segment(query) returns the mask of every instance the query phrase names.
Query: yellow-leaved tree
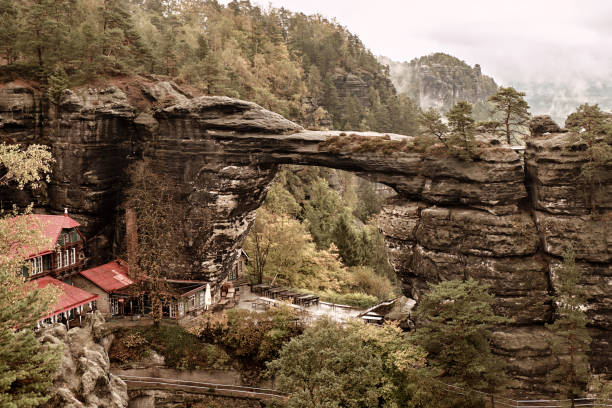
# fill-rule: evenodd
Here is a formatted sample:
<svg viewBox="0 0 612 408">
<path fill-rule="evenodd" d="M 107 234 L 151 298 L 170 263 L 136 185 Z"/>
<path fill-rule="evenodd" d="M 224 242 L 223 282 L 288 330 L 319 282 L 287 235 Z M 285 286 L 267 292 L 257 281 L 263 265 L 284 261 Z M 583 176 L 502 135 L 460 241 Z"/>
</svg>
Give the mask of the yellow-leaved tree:
<svg viewBox="0 0 612 408">
<path fill-rule="evenodd" d="M 25 258 L 32 252 L 44 245 L 45 241 L 41 233 L 41 227 L 30 217 L 14 210 L 3 212 L 0 218 L 0 407 L 36 407 L 48 400 L 49 396 L 46 392 L 52 383 L 53 376 L 60 362 L 60 349 L 44 347 L 35 336 L 34 329 L 38 320 L 44 316 L 59 294 L 53 289 L 38 290 L 35 284 L 26 281 L 22 273 Z M 24 148 L 20 146 L 1 144 L 0 149 L 0 184 L 20 189 L 36 185 L 46 178 L 51 169 L 52 157 L 47 147 L 35 145 Z"/>
</svg>

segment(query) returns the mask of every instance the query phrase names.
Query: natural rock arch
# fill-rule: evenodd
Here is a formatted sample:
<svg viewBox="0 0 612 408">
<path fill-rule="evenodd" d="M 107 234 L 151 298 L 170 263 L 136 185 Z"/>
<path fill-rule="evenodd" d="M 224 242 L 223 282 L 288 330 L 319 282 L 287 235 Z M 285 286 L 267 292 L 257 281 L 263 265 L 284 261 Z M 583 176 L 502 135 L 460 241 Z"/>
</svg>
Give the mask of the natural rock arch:
<svg viewBox="0 0 612 408">
<path fill-rule="evenodd" d="M 240 245 L 280 163 L 324 166 L 349 170 L 393 187 L 399 195 L 387 203 L 380 218 L 394 266 L 404 285 L 405 292 L 417 298 L 428 282 L 468 275 L 491 284 L 496 295 L 496 310 L 516 319 L 514 326 L 496 333 L 497 351 L 512 357 L 509 369 L 520 379 L 515 388 L 535 383 L 550 366 L 543 325 L 553 310 L 546 296 L 555 283 L 553 273 L 565 248 L 574 247 L 589 295 L 588 313 L 593 332 L 592 358 L 594 366 L 604 372 L 611 361 L 610 276 L 612 253 L 612 228 L 609 214 L 612 209 L 612 178 L 599 191 L 597 214 L 587 207 L 574 180 L 582 162 L 578 152 L 564 149 L 567 134 L 555 133 L 529 140 L 524 159 L 510 148 L 495 146 L 485 147 L 479 161 L 463 161 L 444 156 L 426 156 L 416 151 L 393 155 L 370 150 L 325 148 L 321 143 L 341 132 L 310 132 L 287 120 L 252 103 L 221 97 L 192 98 L 166 83 L 150 83 L 145 93 L 160 103 L 170 96 L 178 103 L 143 114 L 125 92 L 115 87 L 98 90 L 65 91 L 59 106 L 44 111 L 33 89 L 16 84 L 0 88 L 0 133 L 9 133 L 16 141 L 27 140 L 28 135 L 42 133 L 42 141 L 51 144 L 57 163 L 47 193 L 47 210 L 60 211 L 69 206 L 73 216 L 83 222 L 93 253 L 102 253 L 124 235 L 113 221 L 125 181 L 124 169 L 131 161 L 146 160 L 158 172 L 173 178 L 189 211 L 185 218 L 190 237 L 186 253 L 192 261 L 186 275 L 200 279 L 217 279 L 232 267 Z M 366 136 L 382 138 L 386 135 L 370 133 Z M 408 137 L 391 134 L 395 140 Z"/>
</svg>

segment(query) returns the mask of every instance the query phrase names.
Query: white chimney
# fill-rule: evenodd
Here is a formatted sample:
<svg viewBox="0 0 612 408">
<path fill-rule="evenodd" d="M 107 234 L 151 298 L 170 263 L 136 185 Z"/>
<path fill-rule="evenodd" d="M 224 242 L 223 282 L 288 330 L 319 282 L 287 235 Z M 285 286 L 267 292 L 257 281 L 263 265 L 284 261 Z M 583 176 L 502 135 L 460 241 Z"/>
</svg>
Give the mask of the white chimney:
<svg viewBox="0 0 612 408">
<path fill-rule="evenodd" d="M 68 216 L 68 208 L 64 208 L 64 216 Z"/>
</svg>

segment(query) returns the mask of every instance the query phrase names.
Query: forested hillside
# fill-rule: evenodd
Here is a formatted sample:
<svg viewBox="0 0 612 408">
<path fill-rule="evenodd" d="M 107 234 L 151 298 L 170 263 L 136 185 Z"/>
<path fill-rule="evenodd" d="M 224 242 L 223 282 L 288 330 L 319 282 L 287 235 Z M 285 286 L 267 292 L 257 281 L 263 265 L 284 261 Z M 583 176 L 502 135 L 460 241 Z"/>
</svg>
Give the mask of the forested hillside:
<svg viewBox="0 0 612 408">
<path fill-rule="evenodd" d="M 474 117 L 479 120 L 486 120 L 490 118 L 491 106 L 486 103 L 487 98 L 497 92 L 497 85 L 493 78 L 482 74 L 481 67 L 477 64 L 473 67 L 453 56 L 439 52 L 417 58 L 415 58 L 409 62 L 396 62 L 384 57 L 379 57 L 378 60 L 389 67 L 390 76 L 398 92 L 412 98 L 423 109 L 434 108 L 443 112 L 447 112 L 459 101 L 467 101 L 474 105 Z"/>
<path fill-rule="evenodd" d="M 332 127 L 340 129 L 373 130 L 410 134 L 415 132 L 416 107 L 409 98 L 397 95 L 385 69 L 357 37 L 334 21 L 275 8 L 262 9 L 246 0 L 235 0 L 224 6 L 214 0 L 0 0 L 0 81 L 22 78 L 38 81 L 53 99 L 64 87 L 91 84 L 114 77 L 129 75 L 163 75 L 196 87 L 203 93 L 236 97 L 252 101 L 310 127 Z"/>
</svg>

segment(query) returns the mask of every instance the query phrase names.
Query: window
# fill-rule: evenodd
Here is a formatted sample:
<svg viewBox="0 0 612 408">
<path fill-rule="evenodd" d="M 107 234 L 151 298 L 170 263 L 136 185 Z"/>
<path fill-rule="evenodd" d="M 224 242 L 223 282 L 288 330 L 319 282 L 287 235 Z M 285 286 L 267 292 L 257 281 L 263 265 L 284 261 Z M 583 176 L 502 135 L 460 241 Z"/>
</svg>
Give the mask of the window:
<svg viewBox="0 0 612 408">
<path fill-rule="evenodd" d="M 30 260 L 32 274 L 34 275 L 43 272 L 42 256 L 38 257 L 37 257 Z"/>
<path fill-rule="evenodd" d="M 185 309 L 185 304 L 181 301 L 179 301 L 178 304 L 178 313 L 179 317 L 182 317 L 184 315 Z"/>
<path fill-rule="evenodd" d="M 72 248 L 70 254 L 71 255 L 70 264 L 75 264 L 76 262 L 76 249 L 74 248 Z"/>
<path fill-rule="evenodd" d="M 230 272 L 228 276 L 228 280 L 233 281 L 237 279 L 238 273 L 238 265 L 235 265 Z"/>
<path fill-rule="evenodd" d="M 201 291 L 199 292 L 200 294 L 200 306 L 204 306 L 205 302 L 205 291 Z"/>
<path fill-rule="evenodd" d="M 118 299 L 114 297 L 111 297 L 110 302 L 110 311 L 111 315 L 116 315 L 120 312 L 119 311 Z"/>
<path fill-rule="evenodd" d="M 63 265 L 64 267 L 69 265 L 70 260 L 69 255 L 69 251 L 67 248 L 64 253 L 64 260 Z"/>
<path fill-rule="evenodd" d="M 63 239 L 64 245 L 69 244 L 70 242 L 70 238 L 69 234 L 65 233 L 64 235 L 63 233 Z"/>
<path fill-rule="evenodd" d="M 63 253 L 60 252 L 56 253 L 56 261 L 57 259 L 56 267 L 59 268 L 57 269 L 62 268 L 62 254 Z"/>
<path fill-rule="evenodd" d="M 196 298 L 195 294 L 189 297 L 189 310 L 195 310 L 196 306 Z"/>
<path fill-rule="evenodd" d="M 79 236 L 76 230 L 72 230 L 70 234 L 71 242 L 78 242 L 79 240 Z"/>
<path fill-rule="evenodd" d="M 173 304 L 169 305 L 169 314 L 171 318 L 176 318 L 176 309 Z"/>
</svg>

